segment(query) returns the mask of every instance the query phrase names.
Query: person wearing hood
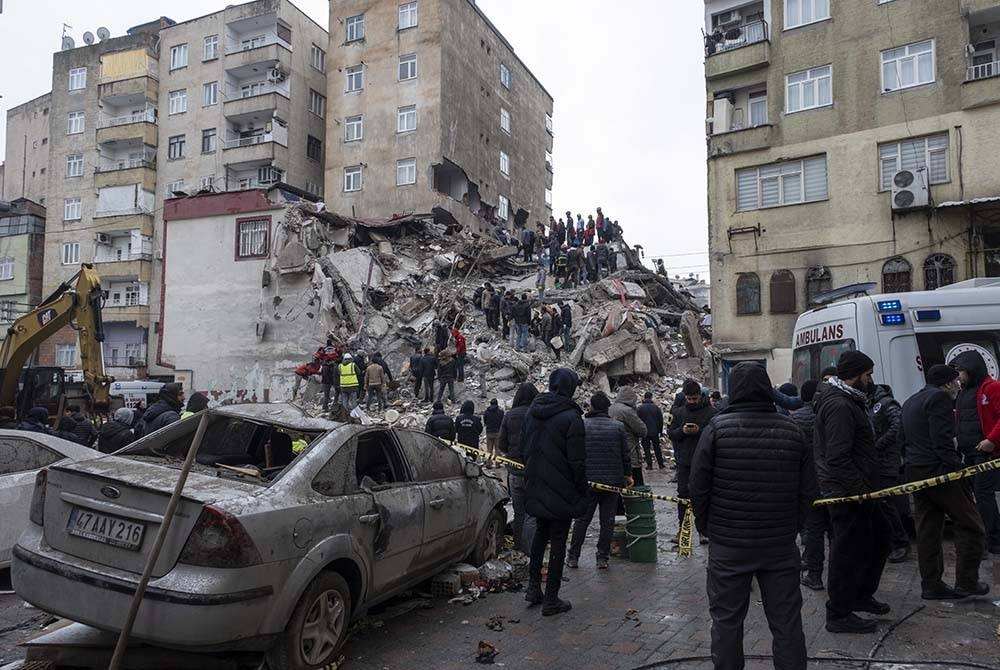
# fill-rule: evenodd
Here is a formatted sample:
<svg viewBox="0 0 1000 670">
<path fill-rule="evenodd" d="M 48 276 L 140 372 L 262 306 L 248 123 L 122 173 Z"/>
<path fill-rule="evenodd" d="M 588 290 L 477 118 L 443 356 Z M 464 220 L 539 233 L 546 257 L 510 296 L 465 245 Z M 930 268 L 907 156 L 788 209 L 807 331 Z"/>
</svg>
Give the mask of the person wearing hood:
<svg viewBox="0 0 1000 670">
<path fill-rule="evenodd" d="M 500 407 L 497 399 L 493 397 L 488 407 L 484 412 L 482 417 L 486 436 L 486 449 L 494 458 L 497 454 L 497 444 L 501 426 L 504 415 L 504 411 Z"/>
<path fill-rule="evenodd" d="M 93 445 L 97 438 L 98 432 L 91 418 L 78 407 L 74 406 L 72 409 L 72 418 L 74 422 L 74 426 L 73 431 L 76 436 L 75 442 L 89 447 Z"/>
<path fill-rule="evenodd" d="M 11 406 L 2 406 L 0 409 L 0 429 L 16 430 L 18 427 L 16 419 L 16 409 Z"/>
<path fill-rule="evenodd" d="M 711 622 L 712 655 L 716 668 L 743 668 L 743 630 L 754 576 L 759 584 L 766 617 L 773 636 L 773 667 L 784 670 L 806 670 L 807 658 L 801 615 L 802 599 L 799 583 L 800 556 L 795 542 L 817 492 L 813 469 L 802 432 L 792 419 L 778 413 L 774 405 L 771 382 L 764 367 L 756 362 L 741 362 L 730 372 L 730 402 L 725 410 L 713 418 L 703 431 L 692 461 L 690 490 L 698 532 L 710 538 L 707 584 Z"/>
<path fill-rule="evenodd" d="M 822 579 L 826 542 L 828 537 L 832 539 L 832 528 L 830 521 L 828 506 L 812 506 L 807 513 L 803 535 L 803 565 L 805 572 L 800 582 L 809 589 L 817 591 L 825 589 Z M 815 473 L 813 436 L 816 417 L 813 404 L 819 381 L 810 378 L 801 385 L 800 396 L 804 403 L 803 407 L 791 413 L 791 418 L 799 427 L 803 434 L 811 467 Z"/>
<path fill-rule="evenodd" d="M 444 413 L 443 404 L 439 401 L 433 403 L 432 413 L 425 425 L 425 432 L 448 442 L 454 441 L 456 436 L 454 420 Z"/>
<path fill-rule="evenodd" d="M 591 411 L 584 416 L 585 427 L 586 481 L 617 487 L 631 487 L 631 456 L 624 426 L 619 422 L 609 417 L 610 400 L 602 391 L 591 397 L 590 403 Z M 567 563 L 570 568 L 577 568 L 579 559 L 586 534 L 595 513 L 599 509 L 599 536 L 596 549 L 596 568 L 607 569 L 614 526 L 614 519 L 620 497 L 618 493 L 596 490 L 592 488 L 588 490 L 586 511 L 574 521 L 572 536 Z"/>
<path fill-rule="evenodd" d="M 528 297 L 527 293 L 522 293 L 519 299 L 512 304 L 511 313 L 514 323 L 514 330 L 516 334 L 515 345 L 515 350 L 521 352 L 526 352 L 528 347 L 528 341 L 529 329 L 532 315 L 531 302 Z"/>
<path fill-rule="evenodd" d="M 459 412 L 454 421 L 457 441 L 462 444 L 470 447 L 478 449 L 480 437 L 483 432 L 483 423 L 481 417 L 475 414 L 475 406 L 473 400 L 465 400 L 462 405 Z"/>
<path fill-rule="evenodd" d="M 572 399 L 580 383 L 576 372 L 568 368 L 555 368 L 549 376 L 549 391 L 536 396 L 528 410 L 521 431 L 525 461 L 526 510 L 537 522 L 530 555 L 529 580 L 525 598 L 531 605 L 542 604 L 542 616 L 550 616 L 569 611 L 572 604 L 559 598 L 568 535 L 572 520 L 586 512 L 588 488 L 585 466 L 586 461 L 585 430 L 581 409 Z M 550 545 L 548 571 L 544 596 L 541 589 L 541 570 L 547 544 Z"/>
<path fill-rule="evenodd" d="M 675 461 L 677 465 L 677 496 L 686 500 L 690 495 L 689 485 L 694 454 L 703 431 L 717 412 L 703 393 L 701 385 L 693 379 L 686 379 L 683 385 L 685 404 L 672 412 L 667 434 L 673 446 Z M 685 506 L 678 504 L 678 521 L 683 521 Z"/>
<path fill-rule="evenodd" d="M 70 416 L 64 415 L 57 421 L 56 429 L 52 434 L 55 436 L 67 441 L 73 442 L 77 444 L 83 444 L 80 437 L 76 432 L 77 422 Z M 85 444 L 83 446 L 89 446 Z"/>
<path fill-rule="evenodd" d="M 502 454 L 509 459 L 524 464 L 522 429 L 530 404 L 539 393 L 533 384 L 525 382 L 518 387 L 513 399 L 511 409 L 505 412 L 501 421 L 497 443 L 497 447 Z M 525 506 L 525 485 L 524 470 L 513 466 L 508 466 L 508 489 L 513 510 L 513 519 L 512 523 L 514 542 L 514 548 L 526 554 L 530 554 L 535 525 L 534 520 L 526 515 Z"/>
<path fill-rule="evenodd" d="M 848 349 L 838 358 L 836 375 L 820 386 L 814 404 L 816 419 L 814 434 L 815 468 L 822 497 L 847 497 L 877 490 L 878 456 L 875 447 L 875 436 L 868 416 L 866 389 L 873 383 L 874 361 L 862 352 Z M 868 633 L 876 631 L 877 621 L 857 617 L 856 611 L 884 615 L 891 611 L 890 606 L 874 599 L 890 549 L 890 528 L 877 501 L 843 503 L 829 506 L 833 533 L 828 564 L 828 600 L 826 604 L 826 630 L 833 633 Z"/>
<path fill-rule="evenodd" d="M 796 385 L 790 382 L 787 382 L 780 385 L 775 391 L 775 395 L 778 412 L 786 416 L 790 416 L 792 411 L 800 409 L 803 403 Z"/>
<path fill-rule="evenodd" d="M 445 390 L 447 386 L 449 400 L 452 404 L 456 402 L 454 387 L 456 372 L 456 362 L 448 349 L 440 351 L 437 361 L 438 393 L 436 397 L 437 401 L 442 401 Z"/>
<path fill-rule="evenodd" d="M 50 430 L 48 424 L 48 412 L 46 408 L 42 407 L 33 407 L 23 419 L 18 426 L 18 430 L 50 434 Z"/>
<path fill-rule="evenodd" d="M 108 454 L 113 453 L 126 446 L 135 440 L 135 436 L 132 430 L 133 410 L 123 407 L 115 411 L 112 421 L 104 424 L 100 429 L 96 448 L 102 453 Z M 200 394 L 192 394 L 192 399 Z M 190 407 L 190 400 L 188 406 Z"/>
<path fill-rule="evenodd" d="M 209 403 L 207 396 L 203 393 L 199 392 L 194 392 L 188 399 L 185 409 L 181 414 L 181 419 L 183 419 L 193 415 L 207 408 Z"/>
<path fill-rule="evenodd" d="M 641 441 L 646 435 L 646 425 L 635 410 L 639 398 L 631 386 L 624 386 L 619 389 L 614 402 L 608 412 L 610 417 L 621 422 L 625 426 L 631 460 L 631 475 L 635 485 L 643 485 L 643 460 L 641 446 Z"/>
<path fill-rule="evenodd" d="M 421 386 L 423 379 L 423 375 L 421 370 L 422 364 L 422 349 L 418 344 L 414 352 L 409 358 L 409 366 L 411 381 L 414 385 L 413 395 L 415 400 L 419 400 L 421 396 Z"/>
<path fill-rule="evenodd" d="M 159 399 L 146 410 L 136 431 L 136 436 L 141 437 L 149 434 L 167 425 L 180 420 L 180 413 L 184 405 L 184 393 L 180 383 L 169 383 L 160 388 Z"/>
<path fill-rule="evenodd" d="M 956 408 L 958 416 L 958 449 L 964 456 L 966 465 L 977 465 L 1000 456 L 1000 451 L 995 448 L 1000 442 L 1000 383 L 989 375 L 985 361 L 979 352 L 972 350 L 958 354 L 950 364 L 959 371 L 962 388 L 956 401 Z M 1000 513 L 996 499 L 996 491 L 1000 489 L 1000 468 L 974 475 L 973 484 L 977 508 L 984 524 L 988 552 L 995 555 L 1000 554 Z"/>
<path fill-rule="evenodd" d="M 659 469 L 665 469 L 665 465 L 660 442 L 660 437 L 664 429 L 664 419 L 662 411 L 653 400 L 652 392 L 645 392 L 643 400 L 635 410 L 646 425 L 646 435 L 641 441 L 647 469 L 652 469 L 652 460 L 654 453 Z"/>
<path fill-rule="evenodd" d="M 971 488 L 962 481 L 954 481 L 913 492 L 917 538 L 917 554 L 923 599 L 932 600 L 954 599 L 988 594 L 990 586 L 978 580 L 985 539 L 985 528 L 976 507 Z M 902 407 L 902 439 L 905 451 L 905 471 L 908 481 L 927 479 L 962 469 L 963 463 L 956 445 L 953 400 L 960 387 L 958 370 L 947 365 L 938 364 L 931 367 L 927 374 L 927 385 L 908 399 Z M 944 562 L 942 540 L 946 515 L 952 519 L 956 557 L 954 589 L 943 582 Z"/>
<path fill-rule="evenodd" d="M 432 402 L 434 393 L 434 383 L 437 366 L 437 358 L 432 352 L 430 348 L 424 348 L 420 363 L 419 373 L 423 381 L 424 391 L 422 400 L 425 402 Z"/>
<path fill-rule="evenodd" d="M 868 398 L 868 412 L 875 435 L 875 447 L 879 464 L 876 489 L 888 488 L 900 484 L 902 461 L 899 439 L 901 420 L 901 406 L 895 399 L 890 386 L 883 384 L 873 384 L 867 388 Z M 903 520 L 904 516 L 908 516 L 909 505 L 907 496 L 894 496 L 879 500 L 884 515 L 891 528 L 891 550 L 887 561 L 900 564 L 910 556 L 909 538 Z"/>
<path fill-rule="evenodd" d="M 460 382 L 465 382 L 465 367 L 467 356 L 467 342 L 465 336 L 456 328 L 451 328 L 449 332 L 455 344 L 457 381 Z"/>
</svg>

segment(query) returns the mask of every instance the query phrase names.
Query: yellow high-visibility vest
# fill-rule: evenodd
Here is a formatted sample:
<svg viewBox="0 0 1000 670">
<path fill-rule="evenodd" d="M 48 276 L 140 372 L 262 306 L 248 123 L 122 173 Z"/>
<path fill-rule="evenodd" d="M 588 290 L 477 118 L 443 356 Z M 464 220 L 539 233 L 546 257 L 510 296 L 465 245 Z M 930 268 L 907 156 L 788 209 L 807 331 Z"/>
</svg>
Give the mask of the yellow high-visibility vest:
<svg viewBox="0 0 1000 670">
<path fill-rule="evenodd" d="M 355 364 L 352 362 L 350 363 L 343 363 L 339 366 L 340 384 L 341 388 L 345 388 L 358 387 L 359 385 Z"/>
</svg>

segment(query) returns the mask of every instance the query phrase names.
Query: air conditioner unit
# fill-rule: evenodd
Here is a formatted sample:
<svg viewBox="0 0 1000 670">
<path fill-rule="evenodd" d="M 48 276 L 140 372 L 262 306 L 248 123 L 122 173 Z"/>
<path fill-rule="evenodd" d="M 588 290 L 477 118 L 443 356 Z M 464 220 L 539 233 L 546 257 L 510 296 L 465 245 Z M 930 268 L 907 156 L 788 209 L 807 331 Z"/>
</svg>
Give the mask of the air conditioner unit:
<svg viewBox="0 0 1000 670">
<path fill-rule="evenodd" d="M 925 168 L 913 170 L 901 170 L 893 174 L 891 190 L 891 205 L 893 211 L 903 211 L 927 207 L 930 201 L 927 180 L 927 172 Z"/>
<path fill-rule="evenodd" d="M 274 83 L 282 82 L 287 78 L 287 74 L 278 67 L 273 67 L 269 72 L 267 78 L 269 82 Z"/>
<path fill-rule="evenodd" d="M 111 236 L 106 233 L 102 233 L 98 232 L 95 237 L 98 244 L 111 245 Z"/>
</svg>

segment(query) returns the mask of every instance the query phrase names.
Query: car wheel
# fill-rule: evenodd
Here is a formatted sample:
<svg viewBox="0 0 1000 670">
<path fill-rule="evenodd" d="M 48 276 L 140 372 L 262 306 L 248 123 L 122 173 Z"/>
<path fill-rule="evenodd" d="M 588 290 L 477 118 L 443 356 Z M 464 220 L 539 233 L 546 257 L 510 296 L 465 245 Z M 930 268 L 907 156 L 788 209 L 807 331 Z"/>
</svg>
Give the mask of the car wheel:
<svg viewBox="0 0 1000 670">
<path fill-rule="evenodd" d="M 497 556 L 503 543 L 504 519 L 504 513 L 498 509 L 493 509 L 487 519 L 476 541 L 475 547 L 471 555 L 471 564 L 478 567 Z"/>
<path fill-rule="evenodd" d="M 300 599 L 282 635 L 269 654 L 268 663 L 271 670 L 315 670 L 330 666 L 347 637 L 351 609 L 351 596 L 349 586 L 341 576 L 334 572 L 323 572 L 314 579 Z"/>
</svg>

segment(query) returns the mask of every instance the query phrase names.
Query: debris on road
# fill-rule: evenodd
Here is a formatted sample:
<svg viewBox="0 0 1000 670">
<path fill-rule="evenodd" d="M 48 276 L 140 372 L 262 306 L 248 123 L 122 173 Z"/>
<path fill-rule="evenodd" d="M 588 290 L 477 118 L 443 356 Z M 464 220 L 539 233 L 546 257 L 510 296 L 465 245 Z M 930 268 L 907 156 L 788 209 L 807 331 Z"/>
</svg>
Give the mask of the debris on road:
<svg viewBox="0 0 1000 670">
<path fill-rule="evenodd" d="M 495 645 L 486 641 L 482 641 L 478 642 L 477 655 L 475 659 L 476 663 L 485 664 L 493 664 L 497 655 L 499 653 Z"/>
</svg>

